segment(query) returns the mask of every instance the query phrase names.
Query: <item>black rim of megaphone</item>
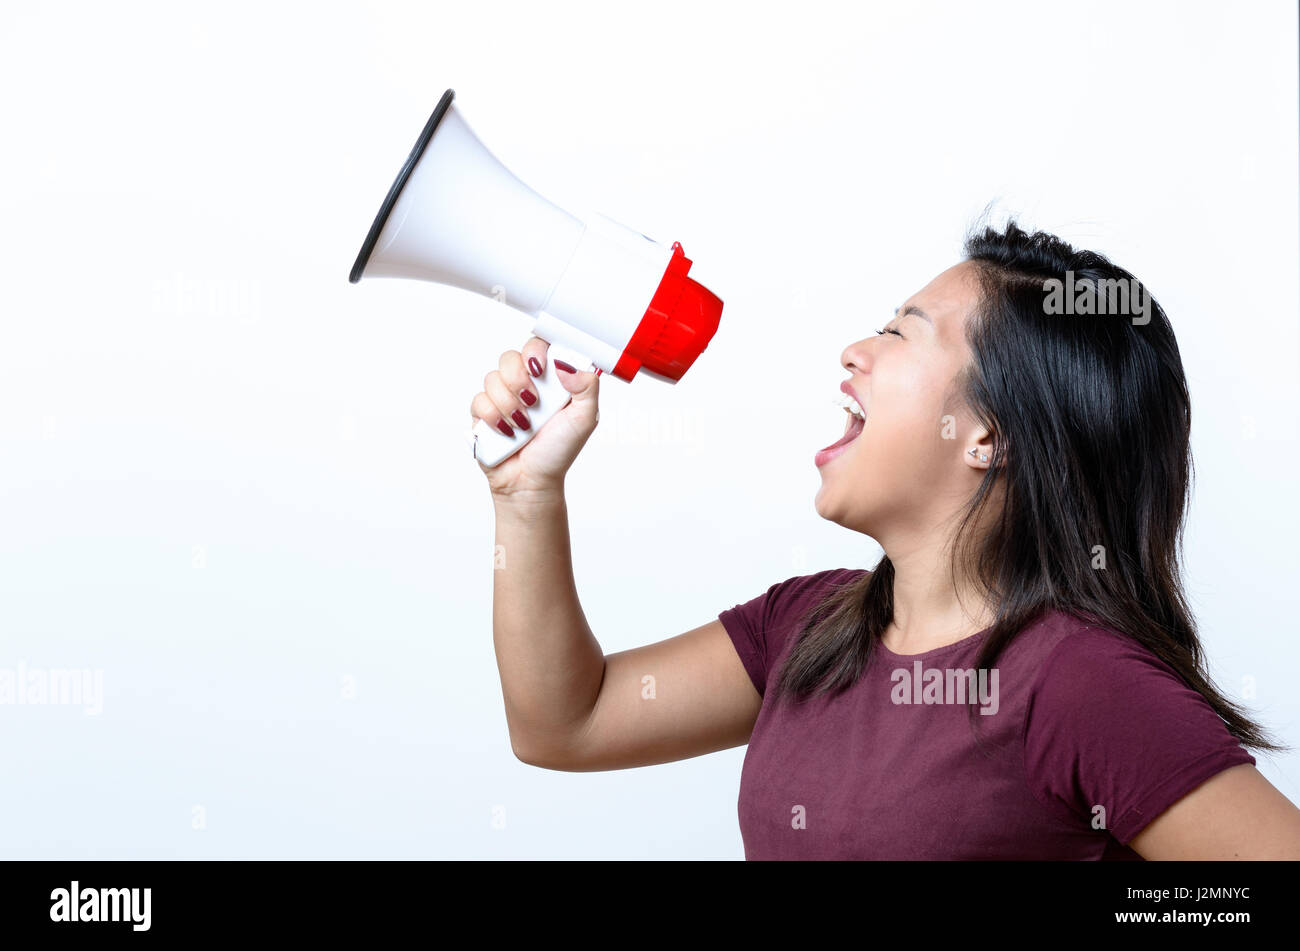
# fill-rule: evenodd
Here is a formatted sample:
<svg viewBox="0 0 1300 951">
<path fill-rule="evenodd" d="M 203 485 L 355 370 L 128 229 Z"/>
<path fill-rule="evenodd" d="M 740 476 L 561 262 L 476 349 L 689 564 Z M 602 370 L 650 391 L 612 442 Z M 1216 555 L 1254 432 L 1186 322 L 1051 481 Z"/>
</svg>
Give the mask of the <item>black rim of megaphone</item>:
<svg viewBox="0 0 1300 951">
<path fill-rule="evenodd" d="M 389 217 L 404 187 L 454 98 L 454 90 L 447 89 L 429 119 L 389 191 L 367 235 L 350 273 L 349 281 L 356 284 L 360 279 Z"/>
</svg>

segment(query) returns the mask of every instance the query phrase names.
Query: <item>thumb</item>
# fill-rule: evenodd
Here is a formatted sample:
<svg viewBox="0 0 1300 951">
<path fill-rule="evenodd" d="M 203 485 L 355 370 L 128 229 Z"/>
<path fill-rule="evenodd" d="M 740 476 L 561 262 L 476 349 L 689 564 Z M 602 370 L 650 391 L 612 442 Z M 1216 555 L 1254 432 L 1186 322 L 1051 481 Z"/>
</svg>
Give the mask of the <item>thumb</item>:
<svg viewBox="0 0 1300 951">
<path fill-rule="evenodd" d="M 565 390 L 570 393 L 573 401 L 577 403 L 585 402 L 595 398 L 598 392 L 598 379 L 600 375 L 600 369 L 588 372 L 579 371 L 568 363 L 556 359 L 552 361 L 558 377 Z"/>
</svg>

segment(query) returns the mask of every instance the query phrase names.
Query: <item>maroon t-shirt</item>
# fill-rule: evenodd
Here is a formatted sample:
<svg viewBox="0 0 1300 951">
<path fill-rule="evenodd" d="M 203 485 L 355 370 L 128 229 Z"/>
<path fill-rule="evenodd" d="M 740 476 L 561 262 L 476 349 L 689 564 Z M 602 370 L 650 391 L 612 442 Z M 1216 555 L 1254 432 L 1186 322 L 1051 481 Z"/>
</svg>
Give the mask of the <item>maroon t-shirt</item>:
<svg viewBox="0 0 1300 951">
<path fill-rule="evenodd" d="M 768 693 L 808 611 L 837 586 L 855 582 L 866 573 L 858 569 L 835 569 L 786 580 L 718 615 L 763 700 L 745 757 L 737 806 L 746 859 L 1141 859 L 1127 844 L 1155 817 L 1197 786 L 1227 767 L 1256 763 L 1209 704 L 1151 652 L 1124 636 L 1053 611 L 1021 633 L 982 676 L 974 668 L 984 632 L 921 654 L 897 655 L 877 643 L 861 680 L 836 697 L 775 705 Z M 963 692 L 978 698 L 980 745 L 972 729 Z"/>
</svg>

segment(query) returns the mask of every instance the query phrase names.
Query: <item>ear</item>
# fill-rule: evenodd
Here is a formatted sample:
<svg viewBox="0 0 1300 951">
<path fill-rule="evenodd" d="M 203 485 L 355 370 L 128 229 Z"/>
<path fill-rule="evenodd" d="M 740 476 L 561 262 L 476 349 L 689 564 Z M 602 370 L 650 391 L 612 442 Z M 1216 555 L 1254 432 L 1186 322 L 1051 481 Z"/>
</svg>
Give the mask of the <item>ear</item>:
<svg viewBox="0 0 1300 951">
<path fill-rule="evenodd" d="M 972 430 L 965 441 L 962 458 L 965 463 L 974 470 L 987 470 L 990 466 L 993 454 L 995 438 L 991 432 L 981 427 Z"/>
</svg>

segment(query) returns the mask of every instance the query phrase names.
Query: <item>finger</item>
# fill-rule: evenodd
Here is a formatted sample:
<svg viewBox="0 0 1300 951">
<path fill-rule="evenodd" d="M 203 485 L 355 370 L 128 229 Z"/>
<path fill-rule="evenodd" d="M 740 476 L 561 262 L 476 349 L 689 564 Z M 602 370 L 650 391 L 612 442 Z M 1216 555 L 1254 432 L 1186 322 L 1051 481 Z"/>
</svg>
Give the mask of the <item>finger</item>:
<svg viewBox="0 0 1300 951">
<path fill-rule="evenodd" d="M 508 350 L 501 355 L 498 369 L 502 378 L 519 404 L 524 408 L 537 404 L 538 396 L 536 388 L 530 385 L 531 377 L 525 365 L 524 358 L 520 351 Z"/>
<path fill-rule="evenodd" d="M 556 375 L 565 389 L 572 395 L 576 397 L 580 395 L 595 395 L 600 370 L 588 371 L 580 371 L 576 368 L 559 360 L 555 360 Z"/>
<path fill-rule="evenodd" d="M 525 430 L 531 429 L 532 425 L 527 415 L 526 407 L 509 385 L 500 371 L 494 371 L 485 378 L 484 389 L 501 416 L 510 426 Z"/>
<path fill-rule="evenodd" d="M 479 392 L 473 399 L 471 405 L 471 415 L 476 420 L 481 419 L 508 436 L 514 436 L 514 431 L 486 392 Z"/>
<path fill-rule="evenodd" d="M 521 357 L 531 376 L 535 378 L 543 375 L 547 363 L 547 353 L 550 343 L 533 335 L 521 348 Z"/>
</svg>

